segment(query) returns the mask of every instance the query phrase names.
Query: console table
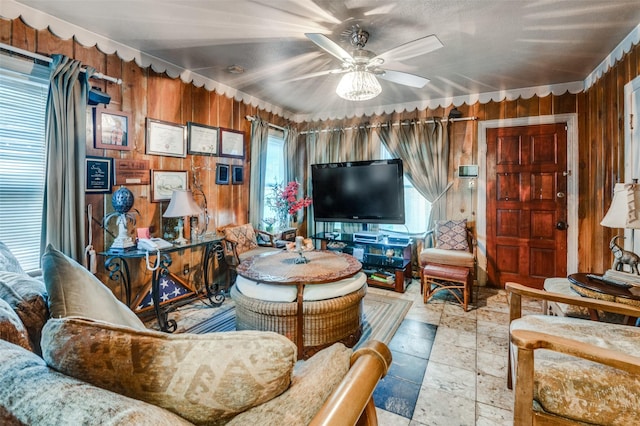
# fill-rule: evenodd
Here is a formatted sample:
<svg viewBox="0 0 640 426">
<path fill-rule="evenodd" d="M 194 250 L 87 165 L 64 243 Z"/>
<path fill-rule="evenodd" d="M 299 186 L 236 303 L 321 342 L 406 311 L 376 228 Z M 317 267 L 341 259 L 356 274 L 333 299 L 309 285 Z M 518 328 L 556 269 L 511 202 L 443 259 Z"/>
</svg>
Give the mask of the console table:
<svg viewBox="0 0 640 426">
<path fill-rule="evenodd" d="M 192 241 L 182 245 L 178 245 L 160 250 L 159 260 L 155 251 L 148 252 L 148 263 L 158 267 L 153 271 L 150 286 L 153 307 L 160 329 L 166 332 L 174 332 L 177 328 L 176 320 L 168 319 L 169 310 L 163 307 L 168 304 L 161 299 L 160 290 L 160 281 L 169 275 L 169 268 L 172 263 L 171 254 L 182 250 L 203 247 L 204 251 L 201 266 L 203 275 L 205 294 L 213 306 L 220 306 L 225 300 L 224 290 L 220 288 L 219 284 L 211 281 L 210 271 L 212 263 L 216 260 L 225 268 L 226 264 L 222 242 L 224 237 L 216 235 L 212 237 L 206 237 L 202 240 Z M 125 291 L 127 306 L 131 307 L 131 280 L 128 259 L 142 259 L 147 258 L 147 251 L 136 249 L 123 251 L 110 251 L 102 252 L 98 254 L 106 258 L 104 265 L 109 274 L 111 280 L 122 284 Z M 186 295 L 195 297 L 200 296 L 195 288 L 190 288 Z M 227 282 L 229 278 L 228 272 L 226 278 Z"/>
</svg>

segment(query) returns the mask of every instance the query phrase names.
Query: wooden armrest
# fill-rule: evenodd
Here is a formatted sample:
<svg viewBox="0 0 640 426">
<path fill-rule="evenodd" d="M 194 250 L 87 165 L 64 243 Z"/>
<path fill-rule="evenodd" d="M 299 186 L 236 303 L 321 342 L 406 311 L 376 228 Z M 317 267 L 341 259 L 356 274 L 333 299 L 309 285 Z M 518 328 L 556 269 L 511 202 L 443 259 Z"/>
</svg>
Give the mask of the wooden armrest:
<svg viewBox="0 0 640 426">
<path fill-rule="evenodd" d="M 327 425 L 377 425 L 377 420 L 372 396 L 375 388 L 380 379 L 385 376 L 393 359 L 390 350 L 384 343 L 377 341 L 369 341 L 361 348 L 355 351 L 351 358 L 351 367 L 337 388 L 329 397 L 310 423 L 311 426 Z"/>
<path fill-rule="evenodd" d="M 263 236 L 270 242 L 267 244 L 261 244 L 259 245 L 266 246 L 275 246 L 275 240 L 273 234 L 267 232 L 262 230 L 256 229 L 254 229 L 255 233 Z"/>
<path fill-rule="evenodd" d="M 577 296 L 571 296 L 535 289 L 519 284 L 512 282 L 506 282 L 505 289 L 512 295 L 525 296 L 544 300 L 580 306 L 596 310 L 600 310 L 633 317 L 640 317 L 640 307 L 585 297 Z"/>
<path fill-rule="evenodd" d="M 546 349 L 578 357 L 627 371 L 634 374 L 640 374 L 640 358 L 612 350 L 592 345 L 579 341 L 568 338 L 535 331 L 525 330 L 513 330 L 511 333 L 511 341 L 520 348 L 528 350 L 542 349 Z"/>
</svg>

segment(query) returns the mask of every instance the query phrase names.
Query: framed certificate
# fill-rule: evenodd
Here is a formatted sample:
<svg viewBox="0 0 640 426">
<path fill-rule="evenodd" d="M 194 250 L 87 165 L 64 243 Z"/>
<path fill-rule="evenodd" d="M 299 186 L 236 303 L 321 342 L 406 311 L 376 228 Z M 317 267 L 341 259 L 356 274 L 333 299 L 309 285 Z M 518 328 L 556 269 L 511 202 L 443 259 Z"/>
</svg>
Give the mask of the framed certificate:
<svg viewBox="0 0 640 426">
<path fill-rule="evenodd" d="M 179 157 L 186 158 L 186 147 L 185 126 L 159 120 L 146 118 L 146 154 Z"/>
<path fill-rule="evenodd" d="M 187 122 L 188 153 L 190 154 L 207 155 L 214 156 L 218 154 L 219 135 L 219 129 L 216 127 L 208 126 L 191 122 Z"/>
<path fill-rule="evenodd" d="M 228 157 L 241 158 L 245 158 L 244 145 L 244 134 L 242 131 L 220 128 L 221 135 L 220 142 L 220 156 Z"/>
</svg>

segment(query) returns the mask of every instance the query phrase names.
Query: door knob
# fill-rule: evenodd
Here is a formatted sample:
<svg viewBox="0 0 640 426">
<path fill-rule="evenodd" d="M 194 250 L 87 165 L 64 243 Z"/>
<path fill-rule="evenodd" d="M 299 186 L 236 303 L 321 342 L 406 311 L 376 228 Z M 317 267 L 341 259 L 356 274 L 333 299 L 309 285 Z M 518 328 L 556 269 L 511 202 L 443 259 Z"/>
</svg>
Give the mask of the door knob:
<svg viewBox="0 0 640 426">
<path fill-rule="evenodd" d="M 558 221 L 556 224 L 556 229 L 561 230 L 563 231 L 567 229 L 568 227 L 567 223 L 563 221 Z"/>
<path fill-rule="evenodd" d="M 556 194 L 558 198 L 563 198 L 565 197 L 565 193 L 563 192 L 559 192 Z"/>
</svg>

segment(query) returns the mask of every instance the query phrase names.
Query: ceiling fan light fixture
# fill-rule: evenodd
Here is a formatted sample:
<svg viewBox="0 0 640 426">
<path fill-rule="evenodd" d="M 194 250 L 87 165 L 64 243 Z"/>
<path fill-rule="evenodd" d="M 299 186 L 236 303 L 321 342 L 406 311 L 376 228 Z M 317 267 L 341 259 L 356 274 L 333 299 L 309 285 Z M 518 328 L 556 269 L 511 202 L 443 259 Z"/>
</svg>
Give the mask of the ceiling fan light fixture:
<svg viewBox="0 0 640 426">
<path fill-rule="evenodd" d="M 380 94 L 382 89 L 374 74 L 368 71 L 360 70 L 354 70 L 345 74 L 340 81 L 336 89 L 337 95 L 346 100 L 355 101 L 362 101 L 374 98 Z"/>
</svg>

